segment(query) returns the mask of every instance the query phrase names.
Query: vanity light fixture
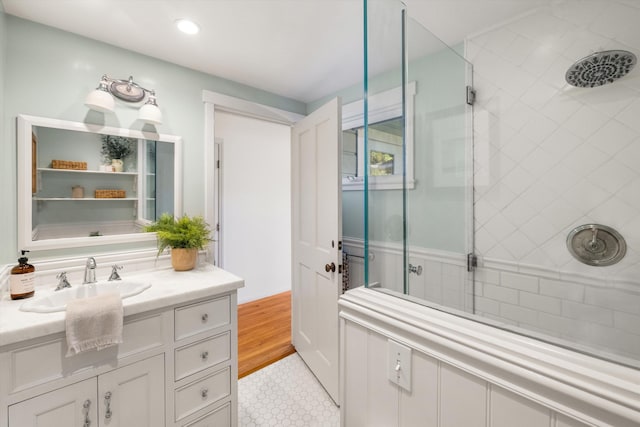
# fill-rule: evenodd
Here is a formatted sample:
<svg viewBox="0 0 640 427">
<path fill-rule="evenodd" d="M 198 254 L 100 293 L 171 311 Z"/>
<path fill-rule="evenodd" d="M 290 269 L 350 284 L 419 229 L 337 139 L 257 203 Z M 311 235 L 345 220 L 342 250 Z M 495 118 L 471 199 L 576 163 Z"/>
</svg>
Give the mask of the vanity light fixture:
<svg viewBox="0 0 640 427">
<path fill-rule="evenodd" d="M 175 23 L 178 29 L 182 32 L 186 34 L 192 35 L 197 34 L 200 30 L 199 26 L 194 22 L 190 20 L 186 19 L 179 19 L 175 21 Z"/>
<path fill-rule="evenodd" d="M 162 114 L 158 106 L 154 90 L 147 89 L 134 82 L 132 75 L 128 80 L 116 79 L 103 75 L 97 88 L 89 93 L 84 104 L 91 109 L 102 112 L 113 112 L 115 107 L 114 96 L 121 100 L 134 103 L 143 101 L 146 97 L 147 101 L 139 110 L 139 119 L 145 122 L 158 125 L 162 123 Z"/>
</svg>

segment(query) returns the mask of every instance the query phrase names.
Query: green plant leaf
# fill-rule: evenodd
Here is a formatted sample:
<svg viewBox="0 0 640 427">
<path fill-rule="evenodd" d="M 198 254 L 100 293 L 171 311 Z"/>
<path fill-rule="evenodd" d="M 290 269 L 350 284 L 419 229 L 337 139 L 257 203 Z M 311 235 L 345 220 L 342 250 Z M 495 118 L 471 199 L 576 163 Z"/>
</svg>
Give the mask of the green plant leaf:
<svg viewBox="0 0 640 427">
<path fill-rule="evenodd" d="M 177 218 L 167 213 L 163 213 L 157 221 L 145 227 L 144 232 L 157 232 L 158 254 L 162 253 L 167 247 L 174 248 L 191 248 L 204 249 L 208 242 L 212 241 L 211 236 L 211 231 L 208 224 L 204 220 L 203 216 L 198 216 L 190 217 L 187 215 Z"/>
</svg>

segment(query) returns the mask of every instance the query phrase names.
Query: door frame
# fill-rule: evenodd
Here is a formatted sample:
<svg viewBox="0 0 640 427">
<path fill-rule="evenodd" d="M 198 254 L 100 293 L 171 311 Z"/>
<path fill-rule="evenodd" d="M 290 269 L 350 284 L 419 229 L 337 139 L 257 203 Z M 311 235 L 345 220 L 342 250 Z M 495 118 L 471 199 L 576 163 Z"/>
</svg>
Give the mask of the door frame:
<svg viewBox="0 0 640 427">
<path fill-rule="evenodd" d="M 204 220 L 214 228 L 222 218 L 218 216 L 222 210 L 222 194 L 218 194 L 218 189 L 222 187 L 216 178 L 218 171 L 216 164 L 216 149 L 215 126 L 215 112 L 220 111 L 286 125 L 290 127 L 305 116 L 266 105 L 207 90 L 202 90 L 202 100 L 204 104 L 204 120 L 205 124 L 204 137 L 204 187 L 205 195 Z M 210 262 L 217 256 L 221 256 L 224 245 L 224 224 L 222 224 L 216 242 L 210 242 L 207 248 L 207 258 Z M 224 259 L 220 258 L 215 264 L 224 268 Z"/>
</svg>

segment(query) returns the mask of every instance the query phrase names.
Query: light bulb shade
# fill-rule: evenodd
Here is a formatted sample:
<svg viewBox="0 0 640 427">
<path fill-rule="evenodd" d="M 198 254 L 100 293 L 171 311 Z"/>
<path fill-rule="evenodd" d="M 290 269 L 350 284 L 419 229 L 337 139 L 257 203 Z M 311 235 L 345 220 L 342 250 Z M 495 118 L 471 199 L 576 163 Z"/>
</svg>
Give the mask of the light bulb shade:
<svg viewBox="0 0 640 427">
<path fill-rule="evenodd" d="M 139 113 L 139 117 L 138 115 L 139 120 L 149 123 L 158 125 L 162 123 L 162 114 L 158 106 L 150 103 L 146 103 L 140 108 Z"/>
<path fill-rule="evenodd" d="M 115 102 L 113 96 L 107 92 L 100 89 L 96 89 L 90 92 L 85 101 L 85 105 L 91 109 L 96 111 L 105 112 L 113 112 L 115 107 Z"/>
</svg>

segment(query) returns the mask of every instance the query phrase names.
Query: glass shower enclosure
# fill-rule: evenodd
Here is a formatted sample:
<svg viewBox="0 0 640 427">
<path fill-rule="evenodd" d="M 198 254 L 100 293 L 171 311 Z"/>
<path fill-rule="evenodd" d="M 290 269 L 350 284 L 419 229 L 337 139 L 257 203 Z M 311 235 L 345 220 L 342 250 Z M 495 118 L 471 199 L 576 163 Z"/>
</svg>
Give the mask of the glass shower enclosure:
<svg viewBox="0 0 640 427">
<path fill-rule="evenodd" d="M 369 254 L 365 262 L 365 282 L 370 286 L 397 293 L 420 302 L 446 306 L 455 310 L 473 312 L 473 271 L 467 268 L 467 258 L 472 252 L 472 144 L 470 131 L 471 106 L 467 104 L 467 87 L 471 91 L 472 67 L 461 55 L 462 46 L 451 48 L 440 41 L 409 16 L 404 4 L 394 1 L 371 0 L 366 2 L 366 56 L 365 61 L 367 110 L 365 114 L 367 121 L 366 153 L 375 153 L 379 144 L 379 111 L 386 109 L 384 94 L 399 86 L 403 95 L 402 146 L 400 156 L 403 168 L 394 168 L 394 173 L 402 177 L 395 187 L 381 187 L 379 180 L 385 178 L 373 176 L 372 154 L 364 159 L 369 162 L 365 200 L 365 252 Z"/>
<path fill-rule="evenodd" d="M 534 63 L 558 34 L 539 34 L 531 30 L 541 22 L 561 22 L 566 11 L 551 5 L 499 28 L 469 36 L 458 44 L 449 47 L 411 17 L 411 12 L 398 0 L 365 0 L 364 127 L 359 130 L 364 142 L 360 150 L 353 149 L 359 165 L 348 175 L 361 173 L 364 184 L 364 278 L 365 286 L 447 312 L 632 367 L 640 367 L 640 207 L 636 201 L 640 180 L 640 168 L 628 158 L 639 153 L 640 131 L 622 105 L 640 105 L 635 90 L 611 84 L 598 89 L 573 88 L 564 81 L 564 70 L 548 68 L 537 73 L 516 64 Z M 594 252 L 615 243 L 627 249 L 614 264 L 589 264 L 575 256 L 576 238 L 581 250 Z M 515 44 L 513 34 L 532 44 L 530 55 L 515 58 L 501 57 L 500 36 Z M 613 143 L 598 134 L 594 120 L 604 129 L 614 129 L 622 139 Z M 611 116 L 606 121 L 586 113 L 606 108 Z M 640 78 L 624 77 L 632 87 Z M 577 30 L 567 22 L 565 35 Z M 575 124 L 584 115 L 582 128 Z"/>
</svg>

